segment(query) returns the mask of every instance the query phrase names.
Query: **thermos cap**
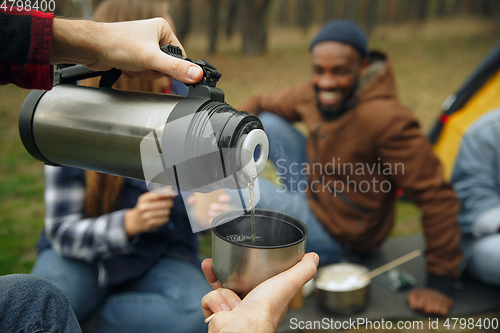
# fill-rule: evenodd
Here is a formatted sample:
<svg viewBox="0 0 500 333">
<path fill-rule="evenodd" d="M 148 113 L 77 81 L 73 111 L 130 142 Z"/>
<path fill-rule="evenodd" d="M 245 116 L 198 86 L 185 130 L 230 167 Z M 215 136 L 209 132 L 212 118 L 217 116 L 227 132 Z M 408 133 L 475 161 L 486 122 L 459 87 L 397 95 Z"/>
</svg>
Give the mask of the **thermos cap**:
<svg viewBox="0 0 500 333">
<path fill-rule="evenodd" d="M 250 162 L 246 163 L 243 159 L 244 154 L 242 154 L 242 165 L 246 166 L 243 168 L 244 172 L 253 178 L 255 178 L 261 173 L 264 168 L 268 158 L 269 146 L 268 137 L 262 129 L 254 129 L 242 137 L 241 148 L 243 151 L 247 151 L 251 152 L 253 157 L 255 151 L 259 146 L 260 150 L 260 154 L 257 159 L 253 158 L 250 159 Z"/>
</svg>

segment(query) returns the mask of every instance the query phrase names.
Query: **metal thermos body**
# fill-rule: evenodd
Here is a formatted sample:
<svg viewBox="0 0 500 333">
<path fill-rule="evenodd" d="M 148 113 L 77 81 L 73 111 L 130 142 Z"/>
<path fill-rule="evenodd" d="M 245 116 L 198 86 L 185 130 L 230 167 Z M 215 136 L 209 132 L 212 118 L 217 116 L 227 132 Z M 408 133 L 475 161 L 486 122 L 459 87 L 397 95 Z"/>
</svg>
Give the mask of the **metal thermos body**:
<svg viewBox="0 0 500 333">
<path fill-rule="evenodd" d="M 249 179 L 257 176 L 267 160 L 268 142 L 260 120 L 249 113 L 237 111 L 222 101 L 201 98 L 78 86 L 74 84 L 58 84 L 48 92 L 34 91 L 26 98 L 21 110 L 19 127 L 23 143 L 30 154 L 49 165 L 70 166 L 132 178 L 157 182 L 184 190 L 195 190 L 207 192 L 220 188 L 243 188 L 248 186 Z M 164 173 L 155 179 L 146 179 L 144 167 L 144 152 L 141 147 L 148 139 L 156 154 L 169 157 L 156 160 Z M 252 152 L 258 146 L 264 151 L 255 164 L 252 172 L 246 172 L 245 162 L 254 162 L 253 155 L 242 162 L 241 154 L 245 149 Z M 223 183 L 224 178 L 233 178 L 237 181 Z M 165 165 L 165 162 L 174 161 L 176 165 Z M 201 90 L 206 87 L 196 87 Z"/>
<path fill-rule="evenodd" d="M 140 147 L 141 141 L 150 133 L 165 124 L 170 113 L 182 98 L 178 96 L 86 87 L 67 84 L 55 86 L 52 90 L 46 92 L 38 102 L 32 121 L 33 125 L 32 130 L 36 147 L 49 164 L 72 166 L 139 179 L 144 179 L 141 160 Z"/>
</svg>

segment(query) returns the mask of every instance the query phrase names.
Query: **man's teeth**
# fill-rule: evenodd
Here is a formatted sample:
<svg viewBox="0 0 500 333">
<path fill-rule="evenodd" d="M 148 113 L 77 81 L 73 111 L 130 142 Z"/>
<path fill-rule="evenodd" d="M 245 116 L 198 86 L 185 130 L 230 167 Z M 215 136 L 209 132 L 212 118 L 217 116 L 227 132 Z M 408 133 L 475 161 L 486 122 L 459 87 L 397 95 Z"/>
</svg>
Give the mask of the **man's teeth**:
<svg viewBox="0 0 500 333">
<path fill-rule="evenodd" d="M 332 100 L 332 101 L 340 97 L 340 92 L 336 91 L 335 92 L 321 91 L 320 94 L 321 99 L 326 100 Z"/>
</svg>

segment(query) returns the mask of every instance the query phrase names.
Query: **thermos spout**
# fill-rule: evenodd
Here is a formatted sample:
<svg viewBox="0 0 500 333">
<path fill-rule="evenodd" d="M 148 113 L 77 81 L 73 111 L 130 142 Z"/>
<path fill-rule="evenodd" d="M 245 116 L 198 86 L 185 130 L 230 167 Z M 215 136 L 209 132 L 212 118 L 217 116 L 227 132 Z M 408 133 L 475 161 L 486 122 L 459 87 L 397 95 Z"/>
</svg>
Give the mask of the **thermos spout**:
<svg viewBox="0 0 500 333">
<path fill-rule="evenodd" d="M 245 164 L 244 155 L 241 156 L 242 161 L 241 162 L 249 176 L 255 178 L 262 172 L 264 168 L 268 158 L 269 148 L 269 144 L 267 136 L 262 129 L 254 129 L 247 134 L 246 134 L 241 137 L 238 142 L 238 146 L 244 151 L 248 151 L 251 155 L 250 157 L 254 159 L 255 163 L 255 167 L 251 164 L 247 163 Z"/>
</svg>

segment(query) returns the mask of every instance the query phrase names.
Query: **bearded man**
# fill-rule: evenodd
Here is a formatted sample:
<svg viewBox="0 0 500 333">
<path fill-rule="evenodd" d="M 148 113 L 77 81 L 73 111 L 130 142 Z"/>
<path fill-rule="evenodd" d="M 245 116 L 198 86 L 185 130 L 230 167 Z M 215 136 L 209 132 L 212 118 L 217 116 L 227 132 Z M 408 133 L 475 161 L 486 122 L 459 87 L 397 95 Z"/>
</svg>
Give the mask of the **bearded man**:
<svg viewBox="0 0 500 333">
<path fill-rule="evenodd" d="M 412 291 L 408 297 L 410 308 L 424 313 L 446 315 L 453 304 L 452 284 L 459 274 L 459 266 L 462 257 L 459 247 L 460 232 L 456 217 L 459 210 L 459 203 L 451 186 L 444 181 L 442 167 L 432 151 L 430 143 L 421 133 L 418 122 L 410 111 L 399 103 L 390 62 L 382 52 L 368 52 L 366 36 L 356 24 L 347 20 L 335 20 L 325 25 L 310 44 L 312 67 L 311 80 L 297 87 L 259 95 L 243 103 L 239 109 L 259 115 L 270 141 L 270 158 L 276 166 L 282 185 L 278 186 L 259 178 L 260 200 L 257 207 L 281 211 L 299 218 L 307 224 L 309 232 L 306 250 L 319 253 L 321 264 L 337 262 L 344 258 L 354 260 L 375 250 L 387 236 L 393 224 L 397 188 L 402 188 L 423 212 L 422 221 L 427 246 L 426 251 L 427 287 Z M 307 139 L 290 124 L 299 120 L 307 126 L 309 134 Z"/>
</svg>

